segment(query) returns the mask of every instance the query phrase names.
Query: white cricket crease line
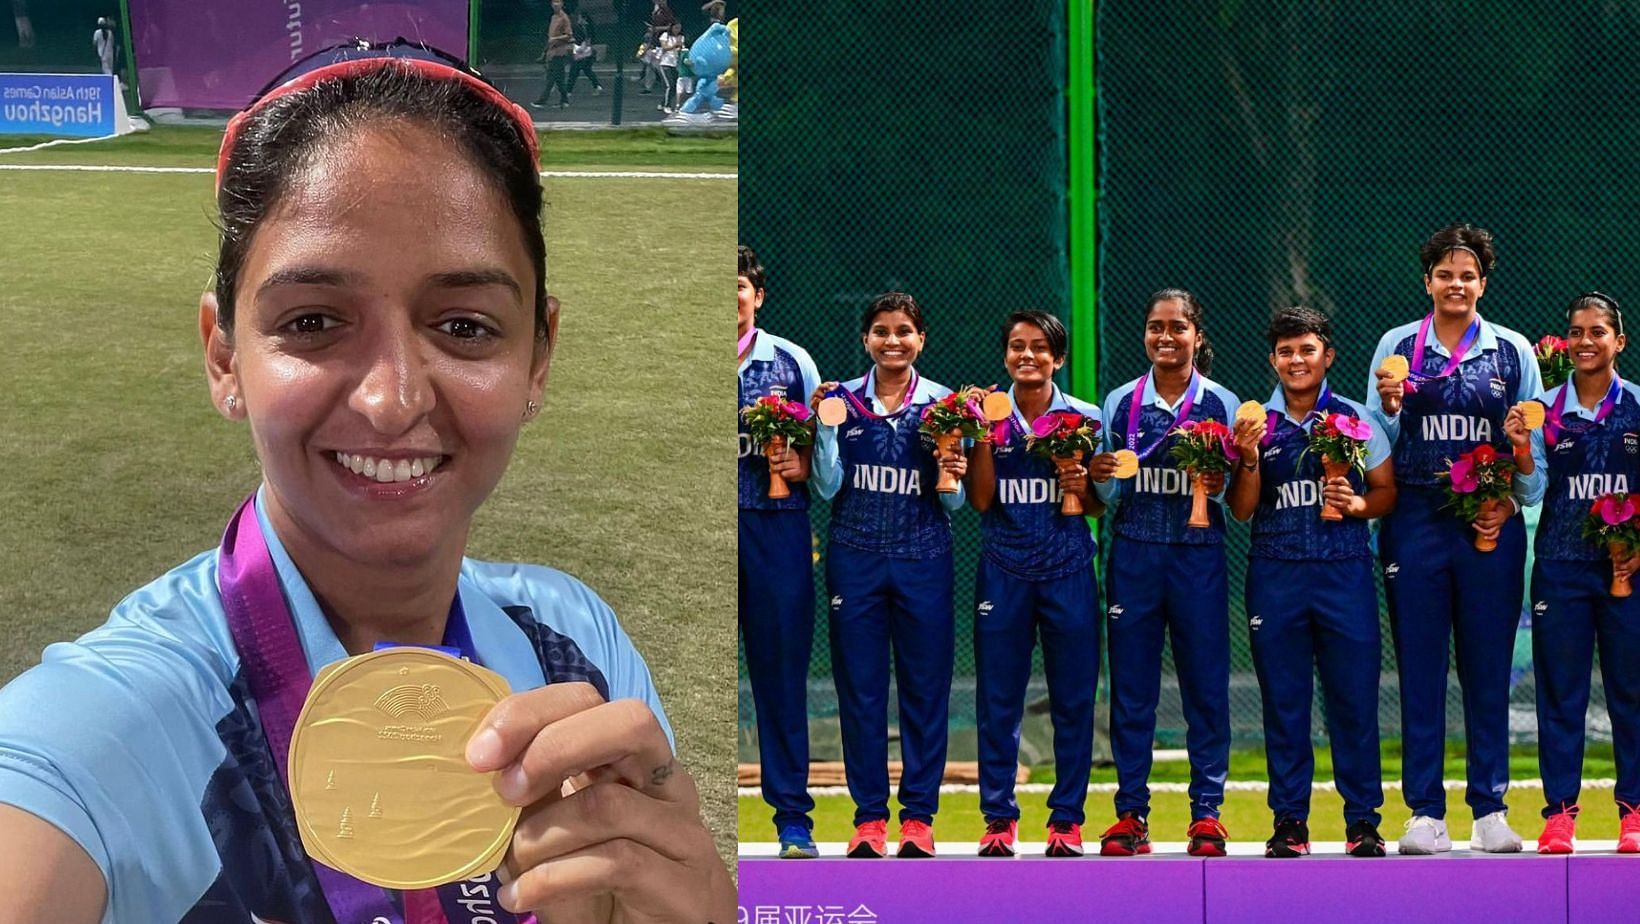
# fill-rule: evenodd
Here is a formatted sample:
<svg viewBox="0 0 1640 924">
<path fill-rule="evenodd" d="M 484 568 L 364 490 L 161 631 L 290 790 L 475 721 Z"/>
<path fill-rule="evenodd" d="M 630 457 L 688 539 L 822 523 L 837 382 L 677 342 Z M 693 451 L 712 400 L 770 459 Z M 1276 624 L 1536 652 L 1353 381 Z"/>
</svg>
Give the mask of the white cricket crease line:
<svg viewBox="0 0 1640 924">
<path fill-rule="evenodd" d="M 0 170 L 23 171 L 40 171 L 181 174 L 214 174 L 214 168 L 198 167 L 67 164 L 0 164 Z M 738 180 L 738 173 L 634 171 L 583 171 L 549 170 L 540 172 L 542 177 L 564 179 L 606 178 L 615 179 L 677 179 L 700 180 Z M 10 153 L 0 149 L 0 154 Z"/>
<path fill-rule="evenodd" d="M 1229 781 L 1224 784 L 1225 791 L 1268 792 L 1269 784 L 1265 781 Z M 1190 784 L 1179 782 L 1159 782 L 1148 784 L 1150 792 L 1187 793 Z M 945 784 L 940 786 L 940 794 L 977 794 L 981 790 L 976 784 Z M 1018 784 L 1014 789 L 1015 793 L 1044 794 L 1052 792 L 1055 784 L 1041 783 Z M 806 791 L 812 796 L 847 796 L 849 792 L 846 786 L 812 787 Z M 1603 778 L 1581 781 L 1584 789 L 1615 789 L 1615 779 Z M 1541 779 L 1510 781 L 1510 789 L 1543 789 L 1543 783 Z M 1118 789 L 1118 783 L 1095 783 L 1087 785 L 1088 793 L 1115 793 Z M 762 787 L 738 787 L 737 796 L 743 798 L 762 798 Z M 1335 792 L 1337 787 L 1334 781 L 1318 781 L 1311 784 L 1312 792 Z M 1467 788 L 1466 780 L 1443 780 L 1443 789 L 1460 791 Z M 1393 791 L 1403 789 L 1401 781 L 1387 780 L 1382 783 L 1383 789 Z"/>
<path fill-rule="evenodd" d="M 76 144 L 104 141 L 113 136 L 96 136 L 85 138 L 62 138 L 50 140 L 29 146 L 0 149 L 0 154 L 24 153 L 41 150 L 59 145 Z"/>
</svg>

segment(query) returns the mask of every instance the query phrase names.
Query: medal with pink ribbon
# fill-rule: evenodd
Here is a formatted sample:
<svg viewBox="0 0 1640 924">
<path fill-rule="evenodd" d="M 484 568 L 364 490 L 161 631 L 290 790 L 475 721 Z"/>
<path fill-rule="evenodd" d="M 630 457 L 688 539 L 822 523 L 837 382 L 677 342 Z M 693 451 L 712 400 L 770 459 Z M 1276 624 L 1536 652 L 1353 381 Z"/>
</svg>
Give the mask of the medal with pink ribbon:
<svg viewBox="0 0 1640 924">
<path fill-rule="evenodd" d="M 1183 401 L 1170 424 L 1153 443 L 1142 451 L 1138 451 L 1138 425 L 1142 409 L 1142 398 L 1150 378 L 1150 371 L 1146 371 L 1136 384 L 1132 395 L 1125 434 L 1125 444 L 1127 449 L 1134 452 L 1142 462 L 1159 448 L 1175 425 L 1188 419 L 1193 407 L 1194 401 L 1201 386 L 1199 373 L 1193 370 Z"/>
<path fill-rule="evenodd" d="M 1408 377 L 1404 384 L 1405 393 L 1416 393 L 1421 384 L 1448 377 L 1456 370 L 1478 337 L 1480 329 L 1480 319 L 1477 314 L 1439 374 L 1427 375 L 1422 372 L 1426 338 L 1435 316 L 1431 312 L 1421 321 L 1409 366 Z"/>
<path fill-rule="evenodd" d="M 1575 389 L 1574 379 L 1568 379 L 1557 402 L 1549 408 L 1545 416 L 1544 435 L 1545 444 L 1552 448 L 1558 443 L 1562 431 L 1579 434 L 1599 425 L 1612 413 L 1622 390 L 1622 382 L 1614 369 L 1610 386 L 1597 408 L 1593 421 L 1573 423 L 1566 418 L 1569 396 Z"/>
</svg>

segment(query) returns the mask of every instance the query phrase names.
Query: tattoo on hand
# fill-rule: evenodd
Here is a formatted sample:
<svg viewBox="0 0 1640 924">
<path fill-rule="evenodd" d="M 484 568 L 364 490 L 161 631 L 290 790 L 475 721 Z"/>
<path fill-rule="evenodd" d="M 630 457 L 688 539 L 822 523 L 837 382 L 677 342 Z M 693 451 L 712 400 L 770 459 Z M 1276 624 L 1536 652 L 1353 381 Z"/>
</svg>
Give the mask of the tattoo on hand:
<svg viewBox="0 0 1640 924">
<path fill-rule="evenodd" d="M 651 785 L 658 787 L 664 785 L 669 778 L 673 775 L 675 760 L 669 760 L 666 764 L 655 768 L 652 772 L 651 777 Z"/>
</svg>

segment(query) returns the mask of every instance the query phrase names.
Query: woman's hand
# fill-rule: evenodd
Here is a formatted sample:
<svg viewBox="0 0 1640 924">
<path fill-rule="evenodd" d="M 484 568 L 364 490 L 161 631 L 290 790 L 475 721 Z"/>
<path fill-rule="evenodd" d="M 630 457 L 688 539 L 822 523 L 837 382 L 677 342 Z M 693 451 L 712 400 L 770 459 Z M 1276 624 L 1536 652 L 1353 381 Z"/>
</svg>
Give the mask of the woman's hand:
<svg viewBox="0 0 1640 924">
<path fill-rule="evenodd" d="M 495 787 L 507 802 L 524 807 L 503 866 L 514 877 L 497 895 L 502 906 L 516 913 L 531 911 L 551 921 L 674 922 L 733 921 L 736 891 L 700 817 L 698 792 L 689 774 L 677 764 L 665 734 L 650 707 L 640 700 L 605 701 L 589 683 L 557 683 L 509 696 L 492 708 L 467 746 L 467 760 L 477 771 L 496 771 Z"/>
<path fill-rule="evenodd" d="M 787 444 L 780 453 L 768 453 L 767 457 L 770 463 L 770 470 L 790 482 L 799 482 L 806 481 L 809 475 L 809 466 L 805 463 L 802 452 Z"/>
<path fill-rule="evenodd" d="M 1058 469 L 1058 482 L 1062 493 L 1086 496 L 1089 491 L 1089 469 L 1080 464 L 1068 466 Z"/>
<path fill-rule="evenodd" d="M 1404 393 L 1404 380 L 1396 380 L 1394 373 L 1380 369 L 1375 372 L 1377 383 L 1377 390 L 1385 413 L 1393 416 L 1399 414 L 1402 408 Z"/>
<path fill-rule="evenodd" d="M 968 467 L 968 461 L 965 453 L 960 443 L 949 452 L 936 452 L 939 466 L 942 470 L 950 473 L 959 480 L 966 475 Z"/>
<path fill-rule="evenodd" d="M 1237 419 L 1233 426 L 1232 437 L 1239 453 L 1242 464 L 1258 462 L 1261 442 L 1267 430 L 1267 420 L 1264 416 L 1256 419 Z"/>
<path fill-rule="evenodd" d="M 811 396 L 810 403 L 811 410 L 818 412 L 819 404 L 832 389 L 836 388 L 839 383 L 832 381 L 820 383 Z"/>
<path fill-rule="evenodd" d="M 1113 476 L 1118 464 L 1114 453 L 1107 452 L 1097 454 L 1091 457 L 1087 463 L 1086 468 L 1087 476 L 1093 481 L 1100 484 L 1108 482 Z"/>
<path fill-rule="evenodd" d="M 1625 579 L 1631 578 L 1636 571 L 1640 569 L 1640 551 L 1635 554 L 1627 557 L 1615 559 L 1613 563 L 1613 570 L 1614 578 Z"/>
<path fill-rule="evenodd" d="M 1357 515 L 1365 506 L 1365 499 L 1356 493 L 1348 478 L 1343 475 L 1324 479 L 1323 486 L 1323 502 L 1344 514 Z"/>
<path fill-rule="evenodd" d="M 1203 472 L 1199 477 L 1205 489 L 1209 495 L 1216 495 L 1224 490 L 1226 483 L 1226 473 L 1222 471 Z"/>
<path fill-rule="evenodd" d="M 1529 449 L 1530 443 L 1530 431 L 1526 424 L 1524 409 L 1521 405 L 1517 404 L 1508 411 L 1503 423 L 1503 428 L 1511 443 L 1514 452 L 1519 453 Z"/>
<path fill-rule="evenodd" d="M 1492 541 L 1496 540 L 1503 526 L 1514 513 L 1515 508 L 1510 500 L 1506 498 L 1498 504 L 1483 508 L 1472 524 L 1480 537 Z"/>
</svg>

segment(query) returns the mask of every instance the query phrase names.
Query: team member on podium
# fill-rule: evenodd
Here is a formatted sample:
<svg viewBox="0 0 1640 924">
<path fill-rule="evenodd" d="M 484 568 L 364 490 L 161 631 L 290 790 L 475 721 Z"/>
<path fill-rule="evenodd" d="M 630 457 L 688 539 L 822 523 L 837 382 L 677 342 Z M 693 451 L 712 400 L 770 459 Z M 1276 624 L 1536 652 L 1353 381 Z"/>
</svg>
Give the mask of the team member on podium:
<svg viewBox="0 0 1640 924">
<path fill-rule="evenodd" d="M 896 670 L 903 767 L 899 796 L 901 804 L 898 857 L 929 857 L 936 853 L 932 827 L 945 765 L 954 649 L 952 540 L 948 514 L 962 505 L 964 492 L 936 493 L 935 484 L 942 468 L 960 479 L 968 465 L 961 449 L 937 459 L 932 440 L 920 433 L 920 414 L 931 403 L 951 393 L 950 389 L 921 377 L 913 366 L 925 346 L 927 329 L 921 308 L 910 294 L 895 292 L 874 298 L 860 321 L 862 343 L 874 366 L 863 376 L 845 383 L 824 382 L 812 398 L 817 409 L 827 395 L 845 401 L 847 418 L 836 427 L 820 422 L 812 478 L 821 496 L 834 501 L 825 562 L 830 605 L 831 648 L 848 787 L 856 805 L 856 831 L 846 851 L 851 858 L 885 857 L 889 791 L 887 706 L 890 650 Z"/>
<path fill-rule="evenodd" d="M 1519 334 L 1481 318 L 1476 309 L 1496 260 L 1491 233 L 1467 224 L 1453 224 L 1434 233 L 1420 248 L 1424 287 L 1432 306 L 1425 316 L 1384 333 L 1374 354 L 1367 402 L 1374 423 L 1392 441 L 1398 503 L 1383 521 L 1380 549 L 1400 680 L 1404 753 L 1404 797 L 1413 814 L 1397 847 L 1402 854 L 1427 854 L 1451 850 L 1442 782 L 1449 642 L 1456 642 L 1456 665 L 1463 698 L 1468 784 L 1466 800 L 1475 815 L 1471 849 L 1493 852 L 1518 852 L 1521 838 L 1507 824 L 1504 795 L 1508 787 L 1508 701 L 1511 653 L 1524 587 L 1525 530 L 1517 512 L 1535 477 L 1522 410 L 1512 406 L 1541 394 L 1541 376 L 1529 343 Z M 1467 524 L 1449 509 L 1440 474 L 1459 456 L 1484 445 L 1518 462 L 1514 498 Z M 1493 551 L 1477 550 L 1477 539 L 1497 543 Z"/>
<path fill-rule="evenodd" d="M 1266 846 L 1266 857 L 1295 857 L 1309 854 L 1308 818 L 1315 763 L 1310 734 L 1314 678 L 1319 673 L 1337 786 L 1344 803 L 1347 852 L 1355 856 L 1384 856 L 1384 843 L 1377 829 L 1383 800 L 1377 719 L 1380 640 L 1375 579 L 1367 523 L 1392 509 L 1396 495 L 1388 440 L 1370 425 L 1365 407 L 1332 391 L 1327 374 L 1336 356 L 1330 319 L 1312 308 L 1292 307 L 1277 311 L 1267 329 L 1271 363 L 1280 382 L 1265 405 L 1266 417 L 1237 420 L 1235 431 L 1241 466 L 1226 495 L 1233 516 L 1253 524 L 1245 593 L 1250 643 L 1261 693 L 1274 831 Z M 1323 453 L 1312 440 L 1319 428 L 1339 446 L 1347 444 L 1356 457 L 1334 460 L 1334 473 L 1325 471 Z"/>
<path fill-rule="evenodd" d="M 1152 294 L 1145 309 L 1144 346 L 1152 367 L 1137 380 L 1115 389 L 1103 403 L 1107 449 L 1132 451 L 1140 460 L 1135 477 L 1115 479 L 1116 463 L 1110 451 L 1092 459 L 1089 468 L 1112 531 L 1106 610 L 1111 679 L 1111 743 L 1118 774 L 1117 821 L 1102 836 L 1102 855 L 1148 853 L 1149 774 L 1161 680 L 1163 642 L 1170 635 L 1187 730 L 1186 743 L 1191 767 L 1189 853 L 1200 856 L 1223 856 L 1228 835 L 1218 816 L 1228 770 L 1230 736 L 1228 594 L 1224 547 L 1224 516 L 1219 502 L 1208 503 L 1206 527 L 1191 527 L 1192 481 L 1170 456 L 1175 428 L 1187 422 L 1214 421 L 1228 427 L 1238 402 L 1230 392 L 1207 378 L 1212 358 L 1201 302 L 1188 291 L 1169 288 Z M 1226 476 L 1215 472 L 1201 477 L 1209 494 L 1222 495 Z"/>
<path fill-rule="evenodd" d="M 1052 377 L 1066 362 L 1068 336 L 1062 322 L 1044 311 L 1018 311 L 1003 324 L 1003 364 L 1011 380 L 1012 416 L 993 427 L 991 439 L 975 445 L 968 473 L 969 501 L 983 516 L 975 595 L 976 721 L 978 725 L 981 810 L 988 825 L 978 848 L 981 856 L 1014 856 L 1020 810 L 1013 792 L 1026 690 L 1032 669 L 1032 651 L 1040 634 L 1045 677 L 1052 706 L 1056 784 L 1050 796 L 1046 855 L 1053 857 L 1081 856 L 1086 784 L 1091 767 L 1093 722 L 1100 649 L 1098 591 L 1094 565 L 1096 547 L 1085 515 L 1103 512 L 1086 474 L 1087 453 L 1059 462 L 1028 450 L 1027 437 L 1062 414 L 1078 416 L 1093 445 L 1102 426 L 1099 408 L 1061 392 Z M 1065 497 L 1073 500 L 1073 512 L 1066 512 Z"/>
</svg>

